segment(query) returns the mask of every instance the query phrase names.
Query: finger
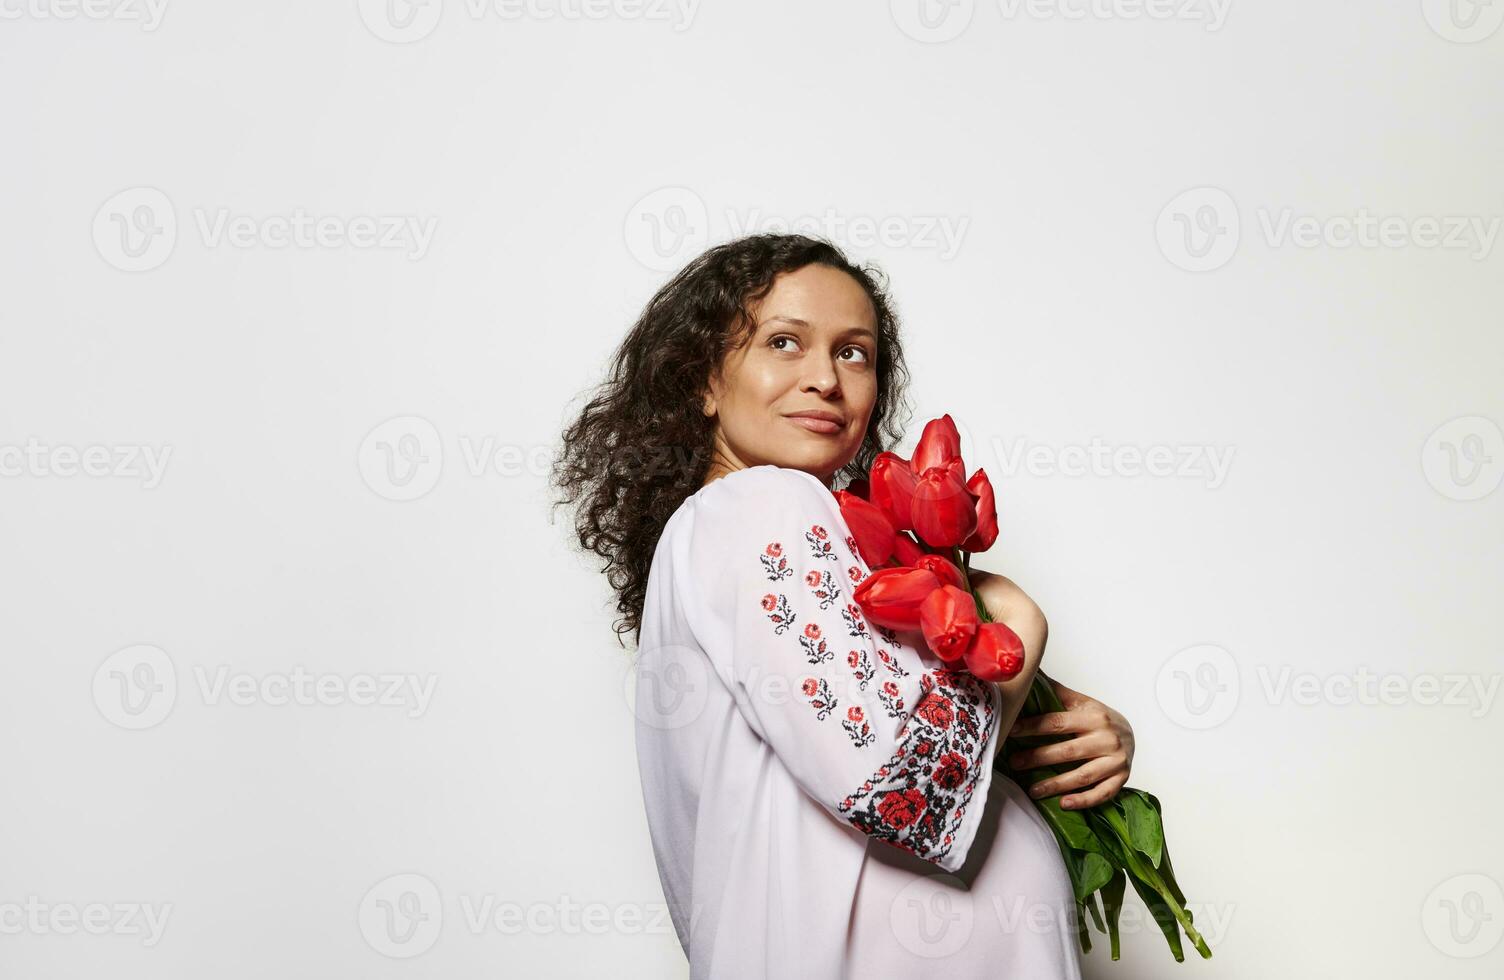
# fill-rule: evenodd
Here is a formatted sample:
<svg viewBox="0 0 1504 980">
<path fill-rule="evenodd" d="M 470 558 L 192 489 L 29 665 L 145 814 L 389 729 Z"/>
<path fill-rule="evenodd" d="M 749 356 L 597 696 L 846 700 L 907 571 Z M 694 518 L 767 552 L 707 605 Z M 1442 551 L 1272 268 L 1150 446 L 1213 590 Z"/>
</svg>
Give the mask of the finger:
<svg viewBox="0 0 1504 980">
<path fill-rule="evenodd" d="M 1035 747 L 1014 753 L 1008 761 L 1013 769 L 1024 769 L 1098 757 L 1108 755 L 1108 750 L 1101 733 L 1090 733 L 1063 741 Z"/>
<path fill-rule="evenodd" d="M 1060 712 L 1050 712 L 1018 719 L 1009 734 L 1013 736 L 1027 736 L 1057 734 L 1072 732 L 1088 731 L 1093 727 L 1091 713 L 1080 710 L 1069 710 Z"/>
<path fill-rule="evenodd" d="M 1085 789 L 1094 786 L 1112 773 L 1114 768 L 1112 761 L 1104 758 L 1095 758 L 1068 772 L 1047 778 L 1033 784 L 1029 790 L 1029 795 L 1036 799 L 1068 791 Z"/>
<path fill-rule="evenodd" d="M 1061 807 L 1067 809 L 1084 809 L 1110 801 L 1126 782 L 1127 776 L 1121 773 L 1109 777 L 1087 791 L 1061 797 Z"/>
</svg>

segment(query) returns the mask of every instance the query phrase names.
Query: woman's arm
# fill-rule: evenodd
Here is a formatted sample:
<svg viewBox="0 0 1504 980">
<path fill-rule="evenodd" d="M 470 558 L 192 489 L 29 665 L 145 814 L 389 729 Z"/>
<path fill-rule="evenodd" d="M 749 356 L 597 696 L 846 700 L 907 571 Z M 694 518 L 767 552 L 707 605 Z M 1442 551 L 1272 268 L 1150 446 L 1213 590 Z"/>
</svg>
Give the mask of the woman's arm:
<svg viewBox="0 0 1504 980">
<path fill-rule="evenodd" d="M 1036 630 L 1040 657 L 1048 628 L 1037 605 L 1011 580 L 993 573 L 973 569 L 971 582 L 991 614 L 1014 629 L 1026 646 L 1026 666 L 1019 676 L 1000 686 L 1004 693 L 1003 736 L 1075 734 L 1072 738 L 1021 751 L 1005 761 L 1016 771 L 1042 766 L 1077 763 L 1075 768 L 1031 785 L 1030 796 L 1038 798 L 1075 790 L 1060 800 L 1064 809 L 1088 808 L 1112 799 L 1128 780 L 1135 748 L 1134 732 L 1126 718 L 1110 706 L 1066 686 L 1039 671 L 1058 696 L 1064 709 L 1018 720 L 1018 714 L 1038 664 L 1028 630 Z"/>
<path fill-rule="evenodd" d="M 1014 582 L 1002 575 L 973 569 L 970 573 L 971 581 L 985 607 L 994 619 L 1007 625 L 1020 637 L 1025 651 L 1024 666 L 1015 677 L 997 684 L 1001 692 L 1000 731 L 1005 738 L 1015 723 L 1041 664 L 1048 636 L 1048 624 L 1042 611 Z"/>
</svg>

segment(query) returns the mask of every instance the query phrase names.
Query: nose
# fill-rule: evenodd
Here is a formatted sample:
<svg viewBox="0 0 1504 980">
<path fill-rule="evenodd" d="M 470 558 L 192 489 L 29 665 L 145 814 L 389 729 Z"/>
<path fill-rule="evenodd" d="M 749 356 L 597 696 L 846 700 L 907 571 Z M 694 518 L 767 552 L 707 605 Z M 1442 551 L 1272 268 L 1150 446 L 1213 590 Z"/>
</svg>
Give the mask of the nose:
<svg viewBox="0 0 1504 980">
<path fill-rule="evenodd" d="M 829 398 L 839 393 L 839 377 L 833 359 L 818 356 L 808 359 L 809 366 L 802 390 L 817 393 L 823 398 Z"/>
</svg>

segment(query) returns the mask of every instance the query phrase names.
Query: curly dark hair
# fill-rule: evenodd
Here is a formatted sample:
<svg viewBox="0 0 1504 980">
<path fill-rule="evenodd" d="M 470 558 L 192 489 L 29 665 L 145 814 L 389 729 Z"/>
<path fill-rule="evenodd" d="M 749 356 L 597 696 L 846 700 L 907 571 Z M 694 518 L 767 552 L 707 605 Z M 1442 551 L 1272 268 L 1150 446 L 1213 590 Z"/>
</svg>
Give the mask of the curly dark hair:
<svg viewBox="0 0 1504 980">
<path fill-rule="evenodd" d="M 886 276 L 873 265 L 856 266 L 831 241 L 794 234 L 759 234 L 716 245 L 693 260 L 655 293 L 612 357 L 606 377 L 566 431 L 552 465 L 551 482 L 561 493 L 552 506 L 573 505 L 575 534 L 583 548 L 605 559 L 602 569 L 617 596 L 617 638 L 630 631 L 640 641 L 641 619 L 651 562 L 663 527 L 682 502 L 703 485 L 711 460 L 715 419 L 702 414 L 702 398 L 711 376 L 726 356 L 750 340 L 756 326 L 748 307 L 768 294 L 777 276 L 818 262 L 847 273 L 865 289 L 877 316 L 877 398 L 857 455 L 836 475 L 838 487 L 866 473 L 876 455 L 898 442 L 906 424 L 908 375 L 899 338 L 899 321 L 887 293 Z"/>
</svg>

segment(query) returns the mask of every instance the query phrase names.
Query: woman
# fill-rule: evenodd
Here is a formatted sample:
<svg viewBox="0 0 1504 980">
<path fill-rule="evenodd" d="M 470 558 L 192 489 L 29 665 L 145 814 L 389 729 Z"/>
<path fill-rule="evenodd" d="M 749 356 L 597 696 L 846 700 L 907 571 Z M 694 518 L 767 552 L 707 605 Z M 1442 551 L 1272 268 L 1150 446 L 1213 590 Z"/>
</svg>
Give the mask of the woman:
<svg viewBox="0 0 1504 980">
<path fill-rule="evenodd" d="M 1070 883 L 1054 838 L 1022 788 L 993 768 L 1080 762 L 1076 769 L 1036 785 L 1037 796 L 1070 791 L 1063 805 L 1091 806 L 1111 798 L 1127 780 L 1134 742 L 1125 718 L 1101 703 L 1055 683 L 1067 711 L 1014 723 L 1043 654 L 1048 627 L 1038 607 L 1010 579 L 973 571 L 982 601 L 1025 642 L 1025 669 L 1006 683 L 987 683 L 932 657 L 919 636 L 871 626 L 850 596 L 867 572 L 830 490 L 859 475 L 902 434 L 894 415 L 907 378 L 895 314 L 875 272 L 854 266 L 832 244 L 796 235 L 759 235 L 721 245 L 700 256 L 655 295 L 616 354 L 610 377 L 568 430 L 554 473 L 584 546 L 602 556 L 623 617 L 617 632 L 637 632 L 636 737 L 645 804 L 661 881 L 694 978 L 773 977 L 1080 977 Z M 1008 729 L 1020 734 L 1074 732 L 1076 737 L 1002 760 L 997 753 Z"/>
</svg>

